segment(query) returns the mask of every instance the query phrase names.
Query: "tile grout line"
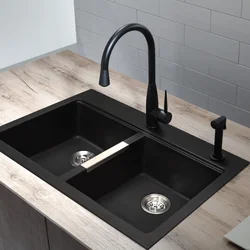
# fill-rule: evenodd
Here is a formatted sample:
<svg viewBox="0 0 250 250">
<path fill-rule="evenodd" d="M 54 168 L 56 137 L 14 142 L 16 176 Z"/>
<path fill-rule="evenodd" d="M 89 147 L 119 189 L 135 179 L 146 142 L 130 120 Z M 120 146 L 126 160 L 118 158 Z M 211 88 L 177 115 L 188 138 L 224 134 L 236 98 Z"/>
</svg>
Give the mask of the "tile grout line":
<svg viewBox="0 0 250 250">
<path fill-rule="evenodd" d="M 241 0 L 241 18 L 244 18 L 242 17 L 243 15 L 243 3 L 244 5 L 243 1 L 245 0 Z"/>
<path fill-rule="evenodd" d="M 178 46 L 182 46 L 188 48 L 197 52 L 200 52 L 205 54 L 208 55 L 212 56 L 225 61 L 231 63 L 238 65 L 238 62 L 228 60 L 228 59 L 223 58 L 216 55 L 211 54 L 202 50 L 201 50 L 191 47 L 190 46 L 171 41 L 171 40 L 165 38 L 159 37 L 154 35 L 155 38 L 160 38 L 158 39 L 163 40 L 177 45 Z M 108 38 L 103 35 L 90 30 L 77 25 L 76 27 L 83 29 L 81 30 L 86 30 L 92 33 L 108 39 Z M 142 51 L 146 52 L 147 51 L 129 44 L 123 43 L 123 45 L 131 47 L 135 49 L 140 49 L 138 50 Z M 250 45 L 250 44 L 244 43 L 246 42 L 241 42 L 236 40 L 230 39 L 231 40 L 248 45 Z M 250 67 L 246 65 L 240 64 L 239 65 L 243 67 L 248 68 L 250 69 Z M 166 58 L 162 58 L 167 60 L 169 60 Z M 218 34 L 215 34 L 211 33 L 211 34 L 216 35 Z M 185 25 L 188 27 L 191 27 L 189 26 Z M 175 61 L 170 61 L 173 62 Z M 191 28 L 193 28 L 192 26 Z M 209 33 L 208 31 L 207 33 Z M 83 45 L 82 43 L 81 45 Z"/>
<path fill-rule="evenodd" d="M 212 33 L 212 10 L 210 10 L 210 33 Z"/>
<path fill-rule="evenodd" d="M 184 44 L 180 44 L 174 41 L 171 41 L 165 38 L 154 36 L 154 37 L 158 38 L 159 45 L 161 39 L 169 42 L 178 46 L 182 46 L 189 49 L 203 53 L 204 53 L 204 57 L 206 54 L 210 57 L 218 58 L 222 60 L 222 62 L 228 62 L 237 65 L 246 69 L 250 69 L 250 67 L 243 65 L 240 64 L 240 54 L 241 44 L 249 44 L 245 42 L 241 42 L 223 35 L 212 33 L 212 14 L 213 10 L 209 9 L 210 11 L 210 33 L 219 37 L 228 38 L 228 39 L 233 41 L 237 41 L 239 46 L 238 54 L 238 58 L 235 57 L 236 61 L 231 61 L 227 59 L 220 57 L 216 55 L 211 55 L 208 53 L 202 50 L 200 50 L 187 46 L 186 43 L 185 34 L 184 36 Z M 237 90 L 238 90 L 239 86 L 234 83 L 223 80 L 219 78 L 215 77 L 210 74 L 210 70 L 208 67 L 208 72 L 200 71 L 196 69 L 200 67 L 197 67 L 196 68 L 196 64 L 193 70 L 191 67 L 190 69 L 195 71 L 197 72 L 219 80 L 232 85 L 235 85 Z M 140 10 L 132 7 L 120 4 L 120 5 L 128 7 L 136 10 L 136 20 L 138 23 L 138 15 L 139 11 L 156 17 L 159 17 L 155 14 L 144 11 L 140 11 Z M 137 48 L 140 46 L 134 46 L 128 43 L 124 43 L 125 46 L 130 47 L 136 49 L 139 58 L 139 52 L 141 51 L 145 52 L 146 50 L 141 48 Z M 172 63 L 182 66 L 186 69 L 186 66 L 175 61 L 171 60 L 167 58 L 161 57 L 160 52 L 158 57 L 157 55 L 157 58 L 161 58 Z M 120 22 L 109 20 L 101 16 L 96 15 L 90 12 L 90 13 L 83 10 L 83 12 L 85 12 L 111 22 L 115 24 Z M 184 24 L 184 35 L 187 27 L 191 27 L 197 30 L 200 30 L 204 32 L 209 32 L 192 26 L 181 23 L 180 24 Z M 215 12 L 222 13 L 226 15 L 242 19 L 245 19 L 235 15 L 234 15 L 214 10 Z M 129 62 L 124 61 L 124 64 L 125 63 L 141 70 L 142 70 L 146 71 L 140 67 L 139 64 L 134 66 Z M 161 1 L 157 0 L 158 4 L 158 15 L 160 15 L 160 2 Z M 187 4 L 196 6 L 204 9 L 208 9 L 198 5 L 186 3 L 186 1 L 183 1 Z M 241 0 L 241 15 L 242 17 L 243 9 L 243 0 Z M 180 23 L 175 21 L 170 19 L 165 19 L 174 23 Z M 113 3 L 119 4 L 114 0 Z M 161 44 L 158 49 L 161 50 Z M 104 36 L 97 33 L 95 34 L 102 36 Z M 91 32 L 95 33 L 94 31 L 88 30 Z M 160 78 L 164 78 L 165 77 L 159 76 Z M 162 17 L 159 18 L 164 19 L 166 18 Z M 89 47 L 94 50 L 96 49 L 94 48 Z"/>
<path fill-rule="evenodd" d="M 236 100 L 235 105 L 238 106 L 238 90 L 239 86 L 237 86 L 236 89 Z"/>
<path fill-rule="evenodd" d="M 238 63 L 240 66 L 240 54 L 241 48 L 240 50 L 241 46 L 241 42 L 239 42 L 238 56 Z"/>
<path fill-rule="evenodd" d="M 172 64 L 175 64 L 193 71 L 197 72 L 199 74 L 205 75 L 209 77 L 217 80 L 228 84 L 234 86 L 238 86 L 237 84 L 227 81 L 224 80 L 210 74 L 210 71 L 208 71 L 208 73 L 203 72 L 199 71 L 196 69 L 191 68 L 182 64 L 177 63 L 173 61 L 171 61 L 166 58 L 160 57 L 162 56 L 158 56 L 156 57 L 162 59 Z M 149 72 L 143 68 L 142 68 L 138 65 L 134 65 L 130 63 L 125 60 L 123 60 L 119 58 L 115 57 L 115 59 L 130 65 L 132 67 L 134 67 L 140 70 L 142 70 L 146 72 Z M 178 84 L 178 83 L 172 80 L 158 74 L 157 75 L 159 76 L 176 83 Z M 95 49 L 85 45 L 79 43 L 81 46 L 86 47 L 90 49 L 95 50 Z M 146 51 L 139 49 L 137 50 L 146 53 Z M 236 65 L 239 65 L 235 63 L 233 63 Z M 210 55 L 208 56 L 212 56 L 214 55 Z M 217 58 L 219 57 L 213 56 Z M 102 52 L 98 53 L 101 54 L 101 53 Z M 219 59 L 221 59 L 220 57 Z M 230 62 L 229 60 L 228 62 Z M 242 66 L 241 64 L 240 66 Z"/>
<path fill-rule="evenodd" d="M 214 32 L 209 32 L 209 30 L 201 29 L 197 27 L 196 27 L 186 24 L 176 21 L 159 16 L 154 15 L 141 10 L 138 10 L 138 14 L 140 12 L 146 14 L 153 16 L 153 17 L 162 19 L 170 22 L 176 24 L 184 26 L 185 25 L 188 27 L 195 29 L 199 31 L 208 33 L 216 36 L 230 40 L 237 42 L 242 42 L 233 38 L 228 37 Z M 98 15 L 85 10 L 77 10 L 83 12 L 84 12 L 90 15 L 92 15 L 99 18 L 103 19 L 109 22 L 111 22 L 116 25 L 117 24 L 123 25 L 123 24 L 113 20 L 107 19 L 107 18 L 102 16 L 98 16 Z M 175 41 L 171 41 L 178 44 L 183 45 L 183 43 L 179 43 Z M 211 11 L 215 12 L 220 13 L 220 12 L 213 10 Z M 163 37 L 159 37 L 166 40 L 169 40 Z M 249 22 L 250 24 L 250 20 L 249 19 L 245 19 Z M 244 19 L 240 17 L 239 17 L 237 18 Z M 249 43 L 245 42 L 243 42 L 247 44 Z M 80 26 L 78 25 L 76 24 L 76 26 Z M 250 46 L 250 41 L 249 44 Z M 224 14 L 223 12 L 222 14 Z M 235 17 L 234 15 L 233 17 Z"/>
</svg>

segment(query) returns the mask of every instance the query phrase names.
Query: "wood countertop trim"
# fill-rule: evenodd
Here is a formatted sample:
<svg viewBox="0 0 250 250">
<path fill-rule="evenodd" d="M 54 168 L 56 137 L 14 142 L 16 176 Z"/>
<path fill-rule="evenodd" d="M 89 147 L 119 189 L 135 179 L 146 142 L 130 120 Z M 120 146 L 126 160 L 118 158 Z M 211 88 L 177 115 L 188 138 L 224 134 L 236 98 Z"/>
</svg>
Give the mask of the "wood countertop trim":
<svg viewBox="0 0 250 250">
<path fill-rule="evenodd" d="M 92 88 L 139 110 L 145 111 L 146 85 L 117 72 L 111 71 L 111 85 L 107 88 L 103 88 L 98 85 L 99 65 L 87 59 L 68 51 L 66 51 L 27 64 L 23 66 L 0 73 L 0 125 L 4 124 L 62 100 Z M 67 232 L 82 244 L 92 249 L 144 249 L 136 243 L 52 187 L 0 152 L 0 182 L 50 220 Z M 250 215 L 250 167 L 248 167 L 212 197 L 155 245 L 151 249 L 155 250 L 172 249 L 176 250 L 183 249 L 236 249 L 222 237 L 234 227 Z M 210 121 L 218 116 L 173 96 L 169 96 L 169 109 L 173 114 L 172 125 L 206 141 L 213 143 L 214 133 L 210 126 Z M 250 129 L 229 120 L 224 135 L 224 149 L 250 161 Z M 160 104 L 163 105 L 164 93 L 159 91 Z"/>
</svg>

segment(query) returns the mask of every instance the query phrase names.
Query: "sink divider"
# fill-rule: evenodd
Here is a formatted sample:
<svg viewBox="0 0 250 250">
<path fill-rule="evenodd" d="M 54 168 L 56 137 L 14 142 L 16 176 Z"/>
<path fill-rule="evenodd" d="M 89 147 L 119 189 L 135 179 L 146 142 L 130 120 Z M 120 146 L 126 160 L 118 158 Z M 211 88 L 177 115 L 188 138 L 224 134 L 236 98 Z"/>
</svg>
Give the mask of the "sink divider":
<svg viewBox="0 0 250 250">
<path fill-rule="evenodd" d="M 70 179 L 84 171 L 85 170 L 81 167 L 76 167 L 71 170 L 59 176 L 59 178 L 65 181 L 69 180 Z"/>
<path fill-rule="evenodd" d="M 86 162 L 80 166 L 87 170 L 87 172 L 90 172 L 101 165 L 106 162 L 123 152 L 128 149 L 130 145 L 134 143 L 144 137 L 144 134 L 140 133 L 136 133 L 136 134 L 123 141 L 104 151 Z"/>
<path fill-rule="evenodd" d="M 84 171 L 90 172 L 121 153 L 128 149 L 130 145 L 138 141 L 144 137 L 146 136 L 142 133 L 139 132 L 121 142 L 106 150 L 94 157 L 89 160 L 80 166 L 76 167 L 69 171 L 59 176 L 59 179 L 66 181 L 67 181 L 77 175 Z"/>
</svg>

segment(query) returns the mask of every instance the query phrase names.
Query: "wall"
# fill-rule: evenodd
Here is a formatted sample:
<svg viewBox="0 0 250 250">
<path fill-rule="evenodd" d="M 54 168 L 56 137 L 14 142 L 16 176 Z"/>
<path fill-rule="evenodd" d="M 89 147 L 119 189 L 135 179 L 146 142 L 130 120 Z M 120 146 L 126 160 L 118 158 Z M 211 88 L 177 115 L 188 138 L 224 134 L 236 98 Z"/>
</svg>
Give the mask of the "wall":
<svg viewBox="0 0 250 250">
<path fill-rule="evenodd" d="M 78 53 L 78 44 L 76 43 L 73 44 L 68 46 L 55 50 L 52 51 L 38 56 L 30 58 L 26 60 L 22 61 L 18 63 L 16 63 L 7 67 L 0 69 L 0 73 L 5 71 L 10 70 L 16 67 L 19 67 L 23 65 L 32 61 L 35 61 L 48 56 L 58 53 L 62 51 L 69 50 L 75 53 Z"/>
<path fill-rule="evenodd" d="M 101 54 L 108 39 L 121 25 L 133 22 L 138 22 L 147 26 L 155 36 L 157 59 L 157 84 L 162 89 L 167 89 L 172 94 L 213 112 L 226 115 L 227 117 L 244 125 L 250 126 L 250 0 L 137 0 L 75 0 L 78 43 L 79 53 L 95 61 L 100 62 Z M 146 44 L 143 37 L 138 33 L 132 33 L 125 36 L 114 51 L 112 58 L 111 67 L 125 74 L 147 83 L 147 67 Z"/>
<path fill-rule="evenodd" d="M 16 64 L 21 62 L 70 45 L 76 43 L 74 4 L 74 0 L 45 0 L 41 1 L 37 0 L 10 0 L 6 1 L 0 1 L 0 70 L 11 65 Z"/>
</svg>

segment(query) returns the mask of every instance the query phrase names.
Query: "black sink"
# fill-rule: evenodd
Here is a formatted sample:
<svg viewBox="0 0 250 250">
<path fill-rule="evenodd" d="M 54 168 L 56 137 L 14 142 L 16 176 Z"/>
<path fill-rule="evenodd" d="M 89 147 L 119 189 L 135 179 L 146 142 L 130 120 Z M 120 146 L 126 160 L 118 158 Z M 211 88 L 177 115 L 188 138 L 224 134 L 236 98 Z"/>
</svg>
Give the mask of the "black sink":
<svg viewBox="0 0 250 250">
<path fill-rule="evenodd" d="M 122 141 L 135 133 L 134 131 L 109 118 L 103 113 L 86 106 L 82 101 L 77 101 L 68 104 L 20 124 L 1 133 L 0 139 L 15 149 L 55 175 L 60 176 L 72 169 L 73 167 L 70 163 L 70 158 L 75 152 L 82 151 L 89 151 L 96 155 Z"/>
<path fill-rule="evenodd" d="M 209 165 L 190 158 L 151 139 L 144 137 L 130 146 L 129 149 L 122 153 L 118 156 L 89 173 L 84 172 L 69 180 L 68 183 L 76 188 L 98 203 L 102 206 L 129 223 L 141 231 L 147 233 L 151 232 L 175 213 L 213 181 L 221 175 L 221 171 L 212 169 Z M 156 215 L 147 213 L 141 208 L 141 200 L 147 195 L 152 193 L 160 194 L 167 197 L 171 203 L 171 207 L 167 212 L 160 215 Z"/>
<path fill-rule="evenodd" d="M 0 151 L 96 215 L 144 247 L 148 249 L 163 237 L 248 165 L 248 162 L 228 152 L 222 152 L 226 157 L 225 162 L 212 162 L 209 156 L 214 150 L 212 145 L 169 125 L 160 124 L 158 130 L 150 130 L 145 127 L 145 114 L 92 90 L 90 90 L 0 127 Z M 155 214 L 147 213 L 141 206 L 141 202 L 144 197 L 151 194 L 160 194 L 167 198 L 171 204 L 169 210 L 161 214 Z M 73 167 L 70 162 L 71 155 L 82 150 L 91 152 L 98 156 L 88 161 L 102 159 L 98 164 L 93 167 L 85 169 L 86 165 Z M 122 150 L 103 160 L 104 154 L 121 144 L 126 145 Z"/>
</svg>

